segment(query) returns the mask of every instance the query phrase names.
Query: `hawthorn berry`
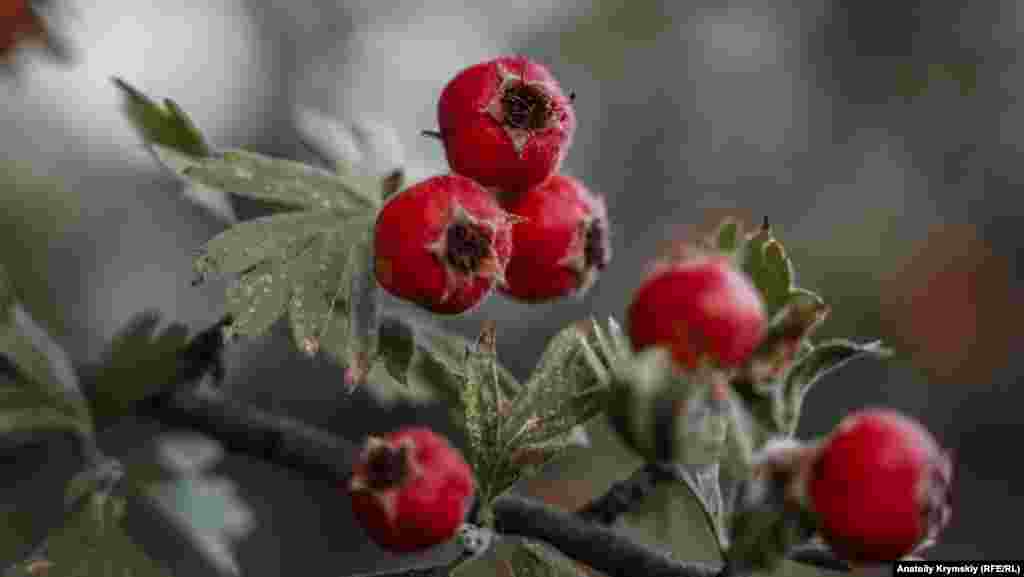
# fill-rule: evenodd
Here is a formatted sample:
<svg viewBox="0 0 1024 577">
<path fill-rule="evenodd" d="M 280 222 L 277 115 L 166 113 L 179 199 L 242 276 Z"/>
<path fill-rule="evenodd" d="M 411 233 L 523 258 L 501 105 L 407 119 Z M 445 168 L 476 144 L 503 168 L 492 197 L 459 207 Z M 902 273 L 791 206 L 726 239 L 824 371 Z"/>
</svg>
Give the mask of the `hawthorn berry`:
<svg viewBox="0 0 1024 577">
<path fill-rule="evenodd" d="M 576 179 L 561 175 L 554 175 L 503 206 L 512 214 L 523 219 L 513 229 L 513 252 L 506 271 L 507 285 L 499 287 L 499 291 L 515 299 L 527 302 L 542 302 L 574 294 L 581 296 L 592 286 L 601 270 L 606 267 L 611 257 L 608 229 L 607 210 L 603 198 L 595 195 Z"/>
<path fill-rule="evenodd" d="M 847 416 L 824 443 L 810 466 L 807 492 L 813 509 L 818 517 L 822 535 L 838 555 L 852 562 L 864 564 L 892 562 L 914 552 L 923 543 L 938 536 L 951 517 L 952 460 L 930 433 L 919 423 L 895 411 L 887 409 L 866 409 Z"/>
<path fill-rule="evenodd" d="M 407 427 L 381 437 L 369 436 L 348 483 L 353 514 L 370 538 L 383 549 L 398 553 L 419 551 L 444 542 L 455 536 L 469 510 L 475 489 L 475 485 L 471 469 L 462 456 L 445 438 L 424 427 Z"/>
<path fill-rule="evenodd" d="M 506 56 L 474 65 L 458 73 L 444 88 L 439 99 L 438 116 L 440 135 L 452 171 L 474 179 L 483 185 L 509 193 L 522 192 L 541 182 L 559 169 L 573 138 L 576 120 L 571 101 L 547 68 L 522 56 Z"/>
<path fill-rule="evenodd" d="M 32 7 L 29 0 L 1 0 L 0 5 L 0 62 L 10 59 L 11 53 L 20 41 L 31 38 L 43 38 L 45 34 L 45 29 L 42 22 Z"/>
<path fill-rule="evenodd" d="M 695 369 L 703 362 L 712 361 L 721 366 L 737 366 L 743 363 L 760 342 L 766 321 L 762 298 L 747 276 L 734 266 L 728 257 L 702 255 L 672 260 L 656 266 L 635 293 L 627 314 L 628 330 L 634 350 L 639 351 L 652 346 L 663 346 L 669 349 L 676 363 L 687 369 Z"/>
<path fill-rule="evenodd" d="M 490 293 L 496 284 L 503 284 L 505 271 L 512 249 L 512 217 L 501 208 L 491 193 L 469 178 L 452 174 L 429 178 L 393 196 L 380 211 L 375 224 L 375 276 L 380 285 L 392 295 L 418 304 L 424 308 L 438 314 L 459 314 L 476 306 Z"/>
</svg>

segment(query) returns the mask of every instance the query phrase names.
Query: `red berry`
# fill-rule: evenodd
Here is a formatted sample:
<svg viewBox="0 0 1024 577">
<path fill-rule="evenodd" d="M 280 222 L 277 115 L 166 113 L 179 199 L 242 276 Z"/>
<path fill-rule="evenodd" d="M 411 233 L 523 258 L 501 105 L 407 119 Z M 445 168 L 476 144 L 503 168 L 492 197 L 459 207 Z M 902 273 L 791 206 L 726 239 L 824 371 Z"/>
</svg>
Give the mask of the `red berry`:
<svg viewBox="0 0 1024 577">
<path fill-rule="evenodd" d="M 628 329 L 634 350 L 639 351 L 651 346 L 664 346 L 670 350 L 675 361 L 685 368 L 694 369 L 704 361 L 714 361 L 723 366 L 739 366 L 752 353 L 761 339 L 765 323 L 765 313 L 760 295 L 749 279 L 724 256 L 701 256 L 665 263 L 655 268 L 638 289 L 628 310 Z"/>
<path fill-rule="evenodd" d="M 381 286 L 394 296 L 417 303 L 426 309 L 439 314 L 456 314 L 464 312 L 479 304 L 491 291 L 496 283 L 504 283 L 504 274 L 512 249 L 512 220 L 487 190 L 468 178 L 456 175 L 443 175 L 427 179 L 392 197 L 381 210 L 375 225 L 375 275 Z"/>
<path fill-rule="evenodd" d="M 423 427 L 407 427 L 382 437 L 369 437 L 358 461 L 354 466 L 349 488 L 354 516 L 370 538 L 382 548 L 393 552 L 404 553 L 419 551 L 449 540 L 456 534 L 470 507 L 475 485 L 471 469 L 462 456 L 446 439 Z"/>
<path fill-rule="evenodd" d="M 507 285 L 499 288 L 502 293 L 524 302 L 541 302 L 575 294 L 581 297 L 596 280 L 599 271 L 605 268 L 611 256 L 608 234 L 607 210 L 603 199 L 593 194 L 578 180 L 562 175 L 554 175 L 504 206 L 510 213 L 522 219 L 513 229 L 513 252 L 506 271 Z"/>
<path fill-rule="evenodd" d="M 474 179 L 485 186 L 497 188 L 505 192 L 522 192 L 539 183 L 558 170 L 571 143 L 575 128 L 575 115 L 571 102 L 547 68 L 522 56 L 506 56 L 472 66 L 460 72 L 445 86 L 439 99 L 438 114 L 439 128 L 449 164 L 453 171 Z"/>
<path fill-rule="evenodd" d="M 41 20 L 36 14 L 28 0 L 0 0 L 0 63 L 11 58 L 11 52 L 21 40 L 32 38 L 44 38 L 45 29 Z"/>
<path fill-rule="evenodd" d="M 823 445 L 810 470 L 808 494 L 819 519 L 823 536 L 838 555 L 853 562 L 866 563 L 892 562 L 911 553 L 926 540 L 935 538 L 948 522 L 951 512 L 952 461 L 922 424 L 891 410 L 867 409 L 850 415 L 843 420 Z"/>
</svg>

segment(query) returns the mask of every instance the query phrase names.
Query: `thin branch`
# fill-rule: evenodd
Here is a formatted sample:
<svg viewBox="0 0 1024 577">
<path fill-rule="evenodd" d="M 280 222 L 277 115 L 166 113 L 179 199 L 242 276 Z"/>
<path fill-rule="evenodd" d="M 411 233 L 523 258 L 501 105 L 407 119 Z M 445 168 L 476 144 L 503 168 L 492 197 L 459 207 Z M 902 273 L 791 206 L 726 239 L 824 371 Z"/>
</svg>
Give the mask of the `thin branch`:
<svg viewBox="0 0 1024 577">
<path fill-rule="evenodd" d="M 246 455 L 293 470 L 306 477 L 335 482 L 348 477 L 357 451 L 355 444 L 291 418 L 271 413 L 232 399 L 221 391 L 210 389 L 199 389 L 156 399 L 140 407 L 140 413 L 153 418 L 166 425 L 194 429 L 219 441 L 227 451 Z"/>
<path fill-rule="evenodd" d="M 568 556 L 612 577 L 633 577 L 640 574 L 649 577 L 715 577 L 722 569 L 722 564 L 713 564 L 676 561 L 609 528 L 586 522 L 572 513 L 558 511 L 540 503 L 517 496 L 504 496 L 494 500 L 495 528 L 500 533 L 542 540 Z"/>
<path fill-rule="evenodd" d="M 792 548 L 788 555 L 789 559 L 795 562 L 824 569 L 840 572 L 848 572 L 852 570 L 851 566 L 843 560 L 837 558 L 831 550 L 825 545 L 818 543 L 808 543 Z"/>
</svg>

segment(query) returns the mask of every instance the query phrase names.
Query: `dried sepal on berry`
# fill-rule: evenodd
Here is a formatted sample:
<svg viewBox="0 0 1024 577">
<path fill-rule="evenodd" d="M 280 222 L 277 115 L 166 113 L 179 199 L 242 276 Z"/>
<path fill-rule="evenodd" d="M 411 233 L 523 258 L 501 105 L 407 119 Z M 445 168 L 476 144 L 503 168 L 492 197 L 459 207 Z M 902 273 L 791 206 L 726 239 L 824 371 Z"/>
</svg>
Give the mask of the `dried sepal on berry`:
<svg viewBox="0 0 1024 577">
<path fill-rule="evenodd" d="M 375 276 L 382 287 L 394 296 L 410 301 L 438 314 L 459 314 L 477 306 L 497 285 L 505 283 L 505 270 L 512 251 L 512 227 L 517 220 L 504 211 L 488 191 L 470 179 L 457 175 L 442 175 L 425 180 L 392 197 L 381 210 L 375 225 Z"/>
<path fill-rule="evenodd" d="M 467 514 L 475 488 L 472 472 L 460 453 L 443 438 L 425 427 L 408 427 L 380 437 L 369 436 L 347 485 L 355 518 L 373 541 L 386 550 L 404 553 L 419 551 L 444 542 L 455 536 Z"/>
<path fill-rule="evenodd" d="M 586 294 L 609 263 L 611 255 L 607 209 L 603 198 L 593 193 L 578 180 L 564 175 L 554 175 L 539 185 L 507 202 L 503 206 L 512 214 L 522 219 L 513 232 L 513 253 L 507 269 L 508 285 L 499 289 L 506 295 L 523 302 L 542 302 L 570 296 L 580 297 Z"/>
<path fill-rule="evenodd" d="M 576 120 L 571 101 L 547 68 L 522 56 L 505 56 L 473 65 L 459 72 L 443 89 L 438 103 L 438 123 L 448 162 L 454 172 L 470 177 L 484 185 L 501 191 L 518 193 L 540 183 L 559 169 L 573 138 Z"/>
</svg>

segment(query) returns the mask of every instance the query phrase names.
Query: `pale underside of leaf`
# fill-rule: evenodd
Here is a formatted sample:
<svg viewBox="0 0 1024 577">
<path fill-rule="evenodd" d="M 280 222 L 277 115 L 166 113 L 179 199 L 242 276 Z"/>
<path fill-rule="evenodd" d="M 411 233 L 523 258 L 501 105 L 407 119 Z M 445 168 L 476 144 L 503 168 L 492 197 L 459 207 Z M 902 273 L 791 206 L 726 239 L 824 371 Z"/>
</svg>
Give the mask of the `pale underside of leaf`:
<svg viewBox="0 0 1024 577">
<path fill-rule="evenodd" d="M 377 179 L 353 175 L 342 175 L 298 162 L 271 157 L 239 149 L 230 150 L 205 158 L 190 157 L 162 147 L 154 147 L 162 161 L 187 180 L 234 194 L 308 210 L 330 210 L 346 213 L 363 213 L 371 211 L 378 205 L 380 184 Z"/>
<path fill-rule="evenodd" d="M 196 261 L 194 267 L 197 273 L 203 276 L 212 274 L 221 275 L 241 273 L 264 261 L 277 261 L 285 259 L 295 251 L 295 247 L 315 235 L 334 230 L 344 231 L 359 226 L 355 220 L 331 211 L 318 210 L 276 214 L 243 222 L 228 229 L 207 242 Z"/>
</svg>

